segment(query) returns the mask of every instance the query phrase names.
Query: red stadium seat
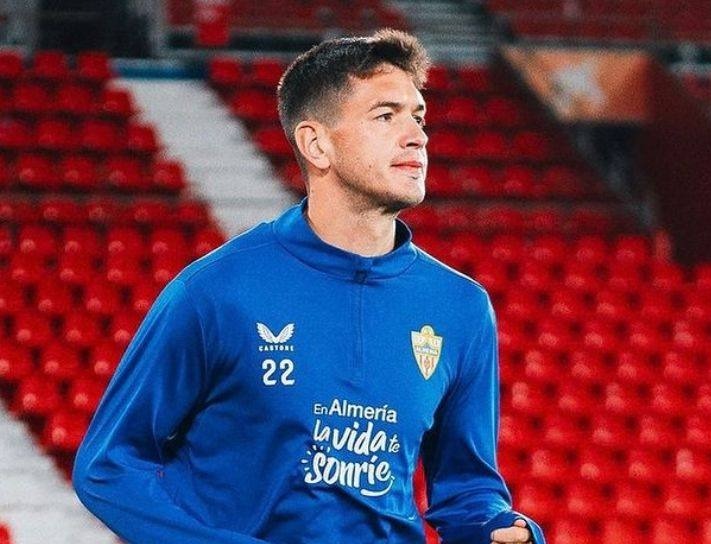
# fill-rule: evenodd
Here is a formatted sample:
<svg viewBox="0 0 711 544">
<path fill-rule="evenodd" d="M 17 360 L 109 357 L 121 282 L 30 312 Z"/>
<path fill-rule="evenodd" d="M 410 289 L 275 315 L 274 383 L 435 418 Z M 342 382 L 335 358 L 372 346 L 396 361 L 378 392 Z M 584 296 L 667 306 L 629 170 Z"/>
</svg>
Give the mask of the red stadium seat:
<svg viewBox="0 0 711 544">
<path fill-rule="evenodd" d="M 598 519 L 605 512 L 609 512 L 613 503 L 613 499 L 610 495 L 609 491 L 605 486 L 587 481 L 577 481 L 577 480 L 569 483 L 566 487 L 566 507 L 568 514 L 584 518 Z"/>
<path fill-rule="evenodd" d="M 127 118 L 133 115 L 136 111 L 130 91 L 122 88 L 107 87 L 102 90 L 98 99 L 97 111 L 104 115 L 121 119 Z"/>
<path fill-rule="evenodd" d="M 700 449 L 682 448 L 676 452 L 676 468 L 675 472 L 678 479 L 684 482 L 702 484 L 711 481 L 711 451 Z"/>
<path fill-rule="evenodd" d="M 86 258 L 86 256 L 78 253 L 64 253 L 59 258 L 57 266 L 57 270 L 60 280 L 71 285 L 82 285 L 87 283 L 93 277 L 96 272 L 93 261 Z"/>
<path fill-rule="evenodd" d="M 559 517 L 558 514 L 563 508 L 564 500 L 559 490 L 554 486 L 547 485 L 540 483 L 525 483 L 520 486 L 517 497 L 517 506 L 521 511 L 525 512 L 538 522 L 546 525 Z"/>
<path fill-rule="evenodd" d="M 111 326 L 109 332 L 109 336 L 117 345 L 125 348 L 133 337 L 142 319 L 141 315 L 131 312 L 124 312 L 115 315 L 112 320 Z"/>
<path fill-rule="evenodd" d="M 41 190 L 54 189 L 59 185 L 57 176 L 54 170 L 54 166 L 51 159 L 46 155 L 35 153 L 24 153 L 18 157 L 16 167 L 17 177 L 20 184 L 29 188 Z"/>
<path fill-rule="evenodd" d="M 35 306 L 39 312 L 49 315 L 61 315 L 71 310 L 73 303 L 73 298 L 71 290 L 65 284 L 59 283 L 55 277 L 49 276 L 43 278 L 38 282 L 35 293 Z"/>
<path fill-rule="evenodd" d="M 89 424 L 89 416 L 85 413 L 66 410 L 62 410 L 54 413 L 47 419 L 42 433 L 41 442 L 42 446 L 49 452 L 69 453 L 73 453 L 77 451 L 85 434 Z"/>
<path fill-rule="evenodd" d="M 176 193 L 182 191 L 186 186 L 185 174 L 182 166 L 180 162 L 174 160 L 162 159 L 158 159 L 153 163 L 150 174 L 152 187 Z"/>
<path fill-rule="evenodd" d="M 637 521 L 623 518 L 612 518 L 604 522 L 601 544 L 618 544 L 628 542 L 640 542 L 645 541 L 648 537 L 648 531 L 644 524 Z"/>
<path fill-rule="evenodd" d="M 96 51 L 87 51 L 78 54 L 76 58 L 76 71 L 77 77 L 95 85 L 101 85 L 112 77 L 113 73 L 107 53 Z"/>
<path fill-rule="evenodd" d="M 632 449 L 628 454 L 627 474 L 630 480 L 635 480 L 652 484 L 662 484 L 665 480 L 665 474 L 668 462 L 660 452 L 654 450 L 642 449 Z"/>
<path fill-rule="evenodd" d="M 48 416 L 55 412 L 61 404 L 61 396 L 58 385 L 52 381 L 46 380 L 37 375 L 33 375 L 24 379 L 19 385 L 10 407 L 11 411 L 23 417 L 30 417 L 34 416 L 43 418 Z"/>
<path fill-rule="evenodd" d="M 624 461 L 616 451 L 602 448 L 598 446 L 589 446 L 580 448 L 578 453 L 579 457 L 578 472 L 581 479 L 595 486 L 599 486 L 605 484 L 613 484 L 624 476 L 625 468 Z"/>
<path fill-rule="evenodd" d="M 43 114 L 49 110 L 53 102 L 49 90 L 43 85 L 39 83 L 28 81 L 17 83 L 12 92 L 12 108 L 16 113 L 34 116 Z"/>
<path fill-rule="evenodd" d="M 102 334 L 99 323 L 97 318 L 89 313 L 77 311 L 65 316 L 64 322 L 63 333 L 64 341 L 73 346 L 80 348 L 88 348 L 95 344 Z"/>
<path fill-rule="evenodd" d="M 97 109 L 96 102 L 96 97 L 92 88 L 87 85 L 70 82 L 59 87 L 56 92 L 54 108 L 57 112 L 75 116 L 88 116 L 94 113 Z"/>
<path fill-rule="evenodd" d="M 80 413 L 87 414 L 93 414 L 98 406 L 105 389 L 105 383 L 89 375 L 76 377 L 72 382 L 67 394 L 67 398 L 70 408 Z"/>
<path fill-rule="evenodd" d="M 658 415 L 646 414 L 639 418 L 638 428 L 639 427 L 638 441 L 640 445 L 656 450 L 661 450 L 668 449 L 671 444 L 677 444 L 681 438 L 681 432 L 678 424 L 675 420 L 676 416 L 672 418 L 661 417 Z"/>
<path fill-rule="evenodd" d="M 593 445 L 598 447 L 610 449 L 631 447 L 635 440 L 635 429 L 628 415 L 602 411 L 604 412 L 594 412 L 592 415 L 590 440 Z"/>
<path fill-rule="evenodd" d="M 106 179 L 110 187 L 123 191 L 142 191 L 147 189 L 149 185 L 149 180 L 144 171 L 143 164 L 141 160 L 137 158 L 120 156 L 115 156 L 108 159 L 106 166 Z"/>
<path fill-rule="evenodd" d="M 133 122 L 127 126 L 127 150 L 133 153 L 146 154 L 152 154 L 158 151 L 161 146 L 154 127 L 150 124 Z"/>
<path fill-rule="evenodd" d="M 210 62 L 208 68 L 209 72 L 208 76 L 210 82 L 218 88 L 231 89 L 237 87 L 242 81 L 244 74 L 242 65 L 238 59 L 230 58 L 214 57 Z"/>
<path fill-rule="evenodd" d="M 105 384 L 112 377 L 119 363 L 123 351 L 122 347 L 111 341 L 107 340 L 103 340 L 91 347 L 89 358 L 88 367 L 91 373 Z"/>
<path fill-rule="evenodd" d="M 6 341 L 0 342 L 0 382 L 15 384 L 20 382 L 35 372 L 32 352 L 29 347 L 17 345 Z"/>
<path fill-rule="evenodd" d="M 99 183 L 99 178 L 96 164 L 91 158 L 81 155 L 68 155 L 58 164 L 58 176 L 64 186 L 68 188 L 80 190 L 92 190 L 97 188 Z"/>
<path fill-rule="evenodd" d="M 36 139 L 37 137 L 37 145 L 41 148 L 49 151 L 60 152 L 71 150 L 76 147 L 76 141 L 72 127 L 68 122 L 61 120 L 52 118 L 48 118 L 40 121 L 37 126 Z"/>
<path fill-rule="evenodd" d="M 618 482 L 615 487 L 616 495 L 614 505 L 614 512 L 620 516 L 630 519 L 648 520 L 653 519 L 659 514 L 663 499 L 659 488 L 651 484 L 634 481 L 623 480 Z"/>
<path fill-rule="evenodd" d="M 79 140 L 81 147 L 88 151 L 109 153 L 118 151 L 123 147 L 121 134 L 115 125 L 109 121 L 94 119 L 88 119 L 81 124 L 79 128 Z"/>
<path fill-rule="evenodd" d="M 2 51 L 0 54 L 0 80 L 13 82 L 17 80 L 24 70 L 23 59 L 20 53 L 12 51 Z"/>
<path fill-rule="evenodd" d="M 50 50 L 44 50 L 35 53 L 30 72 L 31 76 L 38 79 L 43 80 L 55 81 L 59 80 L 68 79 L 70 70 L 67 57 L 62 51 Z"/>
<path fill-rule="evenodd" d="M 51 380 L 60 381 L 65 381 L 70 380 L 79 374 L 82 367 L 79 353 L 76 349 L 65 344 L 56 339 L 42 348 L 42 354 L 40 360 L 40 367 L 43 374 Z"/>
<path fill-rule="evenodd" d="M 115 284 L 110 283 L 104 278 L 98 277 L 84 288 L 83 304 L 86 310 L 92 314 L 104 316 L 110 316 L 117 312 L 121 307 L 121 293 Z"/>
</svg>

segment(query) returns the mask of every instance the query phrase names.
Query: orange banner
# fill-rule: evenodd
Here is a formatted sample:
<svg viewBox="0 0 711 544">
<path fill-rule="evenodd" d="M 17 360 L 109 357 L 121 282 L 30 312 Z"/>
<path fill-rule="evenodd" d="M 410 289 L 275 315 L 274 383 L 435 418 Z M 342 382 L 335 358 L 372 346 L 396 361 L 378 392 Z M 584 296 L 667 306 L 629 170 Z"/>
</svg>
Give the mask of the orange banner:
<svg viewBox="0 0 711 544">
<path fill-rule="evenodd" d="M 508 47 L 503 50 L 504 57 L 522 74 L 525 81 L 544 102 L 548 103 L 562 120 L 569 122 L 644 122 L 648 117 L 648 76 L 650 60 L 646 53 L 631 51 L 612 51 L 604 49 L 574 49 L 539 47 L 534 48 Z"/>
</svg>

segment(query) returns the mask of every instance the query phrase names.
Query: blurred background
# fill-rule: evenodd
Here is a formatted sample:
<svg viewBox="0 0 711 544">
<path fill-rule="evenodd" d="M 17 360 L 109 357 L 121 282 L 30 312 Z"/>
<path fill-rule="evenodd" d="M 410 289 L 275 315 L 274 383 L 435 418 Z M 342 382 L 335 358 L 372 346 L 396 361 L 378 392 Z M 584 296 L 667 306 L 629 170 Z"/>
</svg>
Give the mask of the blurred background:
<svg viewBox="0 0 711 544">
<path fill-rule="evenodd" d="M 515 507 L 542 523 L 552 544 L 711 543 L 711 3 L 707 0 L 259 0 L 22 0 L 0 1 L 0 482 L 0 544 L 113 543 L 117 540 L 78 504 L 68 483 L 73 457 L 105 387 L 133 333 L 161 288 L 186 264 L 259 221 L 273 217 L 303 196 L 303 182 L 277 119 L 275 85 L 292 57 L 327 37 L 367 33 L 384 26 L 409 30 L 420 38 L 435 60 L 427 88 L 430 165 L 426 203 L 403 213 L 421 247 L 484 284 L 495 302 L 500 332 L 502 410 L 499 463 L 513 494 Z M 419 507 L 426 507 L 422 482 L 416 477 Z"/>
</svg>

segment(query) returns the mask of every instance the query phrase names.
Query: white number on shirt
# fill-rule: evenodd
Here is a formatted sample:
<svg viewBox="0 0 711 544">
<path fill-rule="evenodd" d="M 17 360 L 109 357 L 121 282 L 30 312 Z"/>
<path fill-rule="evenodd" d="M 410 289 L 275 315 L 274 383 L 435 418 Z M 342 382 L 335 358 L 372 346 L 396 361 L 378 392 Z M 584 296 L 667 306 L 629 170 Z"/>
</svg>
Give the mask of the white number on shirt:
<svg viewBox="0 0 711 544">
<path fill-rule="evenodd" d="M 294 369 L 294 364 L 292 360 L 288 359 L 281 360 L 278 365 L 273 359 L 265 359 L 262 364 L 262 369 L 264 370 L 263 379 L 263 383 L 268 386 L 272 386 L 277 385 L 280 381 L 282 385 L 289 386 L 294 385 L 296 379 L 290 377 Z M 277 367 L 281 372 L 279 380 L 278 380 L 272 376 L 277 372 Z"/>
</svg>

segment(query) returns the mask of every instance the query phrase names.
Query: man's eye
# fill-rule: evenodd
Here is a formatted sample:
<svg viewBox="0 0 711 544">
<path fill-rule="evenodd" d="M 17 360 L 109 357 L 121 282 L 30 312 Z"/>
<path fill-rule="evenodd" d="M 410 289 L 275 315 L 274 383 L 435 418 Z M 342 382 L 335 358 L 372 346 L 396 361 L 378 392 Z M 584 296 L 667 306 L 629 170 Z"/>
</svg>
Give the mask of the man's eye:
<svg viewBox="0 0 711 544">
<path fill-rule="evenodd" d="M 389 113 L 385 113 L 378 116 L 377 119 L 386 120 L 384 121 L 389 121 L 392 119 L 393 115 L 390 111 Z"/>
<path fill-rule="evenodd" d="M 426 128 L 426 122 L 424 118 L 419 116 L 414 116 L 414 118 L 420 127 L 424 128 L 425 126 Z"/>
</svg>

